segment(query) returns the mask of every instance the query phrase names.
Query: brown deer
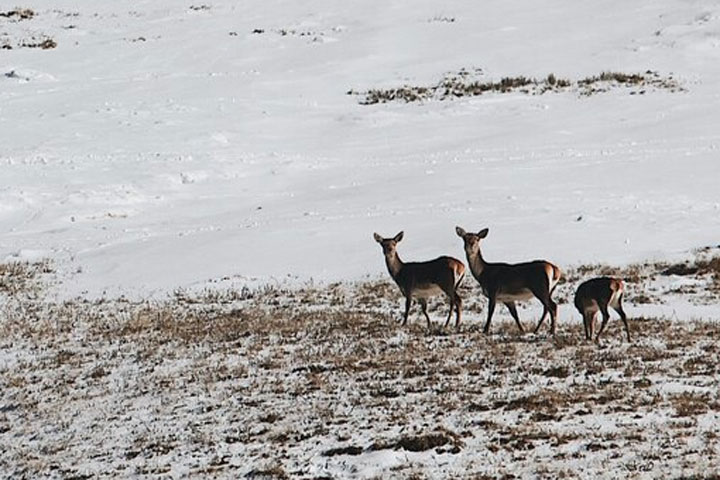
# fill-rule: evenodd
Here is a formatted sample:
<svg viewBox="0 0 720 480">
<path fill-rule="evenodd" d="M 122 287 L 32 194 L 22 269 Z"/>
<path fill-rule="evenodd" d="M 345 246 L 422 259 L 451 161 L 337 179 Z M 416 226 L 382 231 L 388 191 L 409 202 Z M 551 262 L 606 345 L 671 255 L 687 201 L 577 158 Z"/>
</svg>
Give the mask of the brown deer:
<svg viewBox="0 0 720 480">
<path fill-rule="evenodd" d="M 424 262 L 411 262 L 405 263 L 400 259 L 396 250 L 397 243 L 401 241 L 403 237 L 402 231 L 392 238 L 384 238 L 374 232 L 374 238 L 382 247 L 389 273 L 405 297 L 405 311 L 402 326 L 407 323 L 410 308 L 413 298 L 417 298 L 430 329 L 431 324 L 427 309 L 427 298 L 444 293 L 450 298 L 450 310 L 445 324 L 446 328 L 451 319 L 454 306 L 456 310 L 456 328 L 458 328 L 461 318 L 461 310 L 462 300 L 456 291 L 465 274 L 465 267 L 462 262 L 452 257 L 442 256 L 433 260 Z"/>
<path fill-rule="evenodd" d="M 586 340 L 592 340 L 598 309 L 602 314 L 603 319 L 596 337 L 596 342 L 604 329 L 609 318 L 608 306 L 612 307 L 620 316 L 624 324 L 628 342 L 630 342 L 630 335 L 627 317 L 622 306 L 622 299 L 624 291 L 624 283 L 622 279 L 614 277 L 598 277 L 583 282 L 577 289 L 574 300 L 574 304 L 583 317 Z"/>
<path fill-rule="evenodd" d="M 538 260 L 515 264 L 486 262 L 483 258 L 480 249 L 481 240 L 488 235 L 490 229 L 486 228 L 477 233 L 469 233 L 460 227 L 456 227 L 456 233 L 464 240 L 464 247 L 471 272 L 479 283 L 484 294 L 488 299 L 488 309 L 487 320 L 484 327 L 484 333 L 488 334 L 491 321 L 497 301 L 504 303 L 517 324 L 520 332 L 524 332 L 518 316 L 515 301 L 525 300 L 534 297 L 540 300 L 544 308 L 542 316 L 534 331 L 536 334 L 549 312 L 551 319 L 551 332 L 554 336 L 556 328 L 557 304 L 552 300 L 551 296 L 561 277 L 561 272 L 559 268 L 551 263 L 543 260 Z"/>
</svg>

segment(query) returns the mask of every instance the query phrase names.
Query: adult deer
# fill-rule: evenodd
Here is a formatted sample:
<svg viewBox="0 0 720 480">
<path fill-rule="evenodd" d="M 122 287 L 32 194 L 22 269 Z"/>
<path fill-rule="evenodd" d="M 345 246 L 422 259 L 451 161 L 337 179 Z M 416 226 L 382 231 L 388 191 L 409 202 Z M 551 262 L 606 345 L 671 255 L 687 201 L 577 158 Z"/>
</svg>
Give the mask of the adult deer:
<svg viewBox="0 0 720 480">
<path fill-rule="evenodd" d="M 609 318 L 608 306 L 612 307 L 620 316 L 624 324 L 628 342 L 630 342 L 630 336 L 627 318 L 622 306 L 622 299 L 624 291 L 624 283 L 622 279 L 614 277 L 598 277 L 583 282 L 578 288 L 575 295 L 574 302 L 576 307 L 583 317 L 586 340 L 592 340 L 597 312 L 601 311 L 603 319 L 595 340 L 599 340 L 600 335 L 604 329 Z"/>
<path fill-rule="evenodd" d="M 558 267 L 547 261 L 541 260 L 515 264 L 485 262 L 480 250 L 480 242 L 488 235 L 490 229 L 486 228 L 477 233 L 469 233 L 460 227 L 456 227 L 456 233 L 464 240 L 464 247 L 471 272 L 482 288 L 483 293 L 488 299 L 488 309 L 487 320 L 484 327 L 484 333 L 488 334 L 496 303 L 499 301 L 505 304 L 521 332 L 524 331 L 519 319 L 515 302 L 536 297 L 544 307 L 542 316 L 534 331 L 537 333 L 549 312 L 551 319 L 551 332 L 554 336 L 556 327 L 557 305 L 551 298 L 554 289 L 561 277 L 561 272 Z"/>
<path fill-rule="evenodd" d="M 374 238 L 382 247 L 388 271 L 406 299 L 403 326 L 407 323 L 410 308 L 413 298 L 417 298 L 430 328 L 431 324 L 427 309 L 427 298 L 444 293 L 450 298 L 450 310 L 445 324 L 446 328 L 451 319 L 454 306 L 456 310 L 456 329 L 460 325 L 462 300 L 456 291 L 465 274 L 465 267 L 462 262 L 452 257 L 442 256 L 433 260 L 424 262 L 412 262 L 404 263 L 399 257 L 396 249 L 397 243 L 402 240 L 404 234 L 402 231 L 392 238 L 384 238 L 374 232 Z"/>
</svg>

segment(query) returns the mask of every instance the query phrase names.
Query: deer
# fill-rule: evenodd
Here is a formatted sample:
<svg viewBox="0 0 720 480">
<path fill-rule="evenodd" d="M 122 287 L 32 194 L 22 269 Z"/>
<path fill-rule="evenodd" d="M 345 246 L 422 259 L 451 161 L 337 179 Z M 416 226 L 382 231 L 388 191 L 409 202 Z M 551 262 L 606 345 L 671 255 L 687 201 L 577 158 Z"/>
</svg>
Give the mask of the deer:
<svg viewBox="0 0 720 480">
<path fill-rule="evenodd" d="M 608 306 L 612 307 L 620 316 L 625 328 L 628 342 L 631 341 L 627 317 L 622 306 L 622 299 L 625 288 L 623 280 L 619 278 L 605 276 L 591 279 L 584 282 L 577 288 L 573 302 L 583 318 L 586 340 L 592 341 L 597 313 L 601 312 L 603 318 L 595 341 L 599 341 L 600 335 L 603 331 L 609 318 Z"/>
<path fill-rule="evenodd" d="M 486 228 L 476 233 L 469 233 L 457 225 L 456 230 L 457 235 L 463 239 L 467 260 L 472 274 L 481 286 L 483 293 L 488 299 L 488 307 L 487 318 L 483 331 L 488 334 L 496 304 L 499 300 L 505 305 L 515 321 L 520 332 L 524 334 L 524 330 L 520 322 L 515 302 L 535 297 L 543 304 L 543 313 L 534 331 L 537 333 L 549 312 L 551 319 L 550 331 L 555 336 L 557 311 L 557 304 L 550 298 L 561 277 L 561 270 L 553 264 L 544 260 L 538 260 L 514 264 L 485 262 L 480 249 L 481 240 L 487 237 L 490 229 Z"/>
<path fill-rule="evenodd" d="M 409 312 L 413 298 L 419 301 L 429 329 L 431 328 L 431 322 L 427 310 L 427 304 L 428 298 L 444 293 L 450 299 L 450 310 L 445 324 L 446 328 L 451 320 L 454 308 L 456 312 L 456 329 L 460 328 L 462 300 L 457 290 L 465 275 L 465 266 L 460 260 L 447 256 L 442 256 L 430 261 L 420 262 L 403 262 L 398 255 L 396 247 L 403 238 L 405 232 L 401 231 L 392 238 L 385 238 L 374 232 L 374 239 L 381 245 L 389 273 L 399 288 L 405 298 L 405 310 L 402 322 L 403 327 L 407 324 Z"/>
</svg>

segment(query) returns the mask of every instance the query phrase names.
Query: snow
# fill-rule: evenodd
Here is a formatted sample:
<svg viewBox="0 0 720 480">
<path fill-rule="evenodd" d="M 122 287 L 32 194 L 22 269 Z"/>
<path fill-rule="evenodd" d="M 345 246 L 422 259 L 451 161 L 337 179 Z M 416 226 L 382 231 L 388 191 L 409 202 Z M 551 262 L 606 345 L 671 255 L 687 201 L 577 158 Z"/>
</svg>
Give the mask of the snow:
<svg viewBox="0 0 720 480">
<path fill-rule="evenodd" d="M 291 276 L 301 281 L 354 280 L 383 274 L 383 263 L 370 234 L 407 232 L 400 254 L 412 260 L 447 254 L 462 257 L 461 244 L 452 232 L 457 223 L 471 230 L 490 226 L 486 257 L 511 261 L 545 257 L 563 266 L 594 261 L 617 263 L 668 258 L 716 241 L 720 230 L 717 154 L 720 136 L 716 131 L 720 48 L 718 9 L 714 2 L 661 1 L 646 5 L 586 2 L 503 2 L 424 4 L 365 2 L 340 7 L 331 2 L 313 1 L 291 6 L 283 2 L 217 2 L 192 6 L 170 2 L 135 2 L 132 7 L 79 1 L 70 8 L 36 0 L 27 5 L 37 12 L 32 20 L 2 23 L 12 41 L 43 34 L 58 41 L 55 50 L 19 48 L 3 51 L 0 166 L 0 259 L 24 258 L 25 251 L 40 251 L 57 262 L 66 279 L 59 288 L 62 295 L 117 293 L 145 296 L 228 276 L 274 280 Z M 638 72 L 653 70 L 680 80 L 685 92 L 653 91 L 638 96 L 619 89 L 585 98 L 566 92 L 531 97 L 517 93 L 413 104 L 361 105 L 347 90 L 430 84 L 459 69 L 481 69 L 484 80 L 516 75 L 543 77 L 550 73 L 576 80 L 605 71 Z"/>
<path fill-rule="evenodd" d="M 0 439 L 12 440 L 0 456 L 0 476 L 259 476 L 264 469 L 306 478 L 517 476 L 656 477 L 717 470 L 719 406 L 716 364 L 717 283 L 711 274 L 655 276 L 628 283 L 628 307 L 634 343 L 623 343 L 619 323 L 614 317 L 600 346 L 582 343 L 578 317 L 569 303 L 575 284 L 560 284 L 556 296 L 562 298 L 557 340 L 540 335 L 515 336 L 507 311 L 497 311 L 491 337 L 479 334 L 485 305 L 471 276 L 464 281 L 465 312 L 461 332 L 429 332 L 416 314 L 404 330 L 393 323 L 401 309 L 395 288 L 376 282 L 388 280 L 383 257 L 371 234 L 406 234 L 397 251 L 406 262 L 451 255 L 466 261 L 456 224 L 470 231 L 490 228 L 482 253 L 490 261 L 550 260 L 568 272 L 583 264 L 619 266 L 694 259 L 698 248 L 717 245 L 720 237 L 720 131 L 720 5 L 711 0 L 591 1 L 380 2 L 280 1 L 181 3 L 166 0 L 115 2 L 27 0 L 33 19 L 1 18 L 0 51 L 0 262 L 50 260 L 49 291 L 24 294 L 0 287 Z M 517 91 L 445 100 L 361 105 L 363 90 L 432 85 L 463 69 L 479 82 L 517 76 L 581 79 L 608 71 L 632 74 L 650 71 L 678 83 L 678 89 L 611 87 L 587 97 L 574 88 L 532 96 Z M 462 436 L 460 453 L 374 448 L 374 443 L 436 431 Z M 537 319 L 537 303 L 519 306 L 524 325 Z M 331 448 L 359 447 L 359 455 L 326 455 Z M 46 50 L 21 45 L 54 38 L 57 47 Z"/>
</svg>

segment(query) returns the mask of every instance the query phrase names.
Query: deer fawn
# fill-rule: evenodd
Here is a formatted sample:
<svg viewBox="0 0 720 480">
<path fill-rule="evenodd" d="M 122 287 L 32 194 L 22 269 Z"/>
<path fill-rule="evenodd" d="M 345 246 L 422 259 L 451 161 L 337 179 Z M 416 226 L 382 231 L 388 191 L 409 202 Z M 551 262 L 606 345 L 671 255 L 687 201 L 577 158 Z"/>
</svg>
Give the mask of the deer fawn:
<svg viewBox="0 0 720 480">
<path fill-rule="evenodd" d="M 462 300 L 458 294 L 457 289 L 465 274 L 465 267 L 462 262 L 446 255 L 430 261 L 404 263 L 399 257 L 396 250 L 397 243 L 403 239 L 403 231 L 392 238 L 384 238 L 374 232 L 374 238 L 382 247 L 389 273 L 400 289 L 406 300 L 403 326 L 407 323 L 409 312 L 413 297 L 417 297 L 430 329 L 431 323 L 427 311 L 427 298 L 444 292 L 450 299 L 450 309 L 445 326 L 449 324 L 455 306 L 456 310 L 456 329 L 460 325 Z"/>
<path fill-rule="evenodd" d="M 488 299 L 488 309 L 487 320 L 484 327 L 484 333 L 488 334 L 491 321 L 497 301 L 504 303 L 517 324 L 520 332 L 524 331 L 518 316 L 515 301 L 529 299 L 533 297 L 538 298 L 544 307 L 542 316 L 534 332 L 538 331 L 549 311 L 551 318 L 551 334 L 555 334 L 556 327 L 557 305 L 551 298 L 554 289 L 561 277 L 561 272 L 558 267 L 547 261 L 541 260 L 515 264 L 486 262 L 483 258 L 480 249 L 481 240 L 488 235 L 489 229 L 485 228 L 478 233 L 469 233 L 460 227 L 456 227 L 456 232 L 463 240 L 468 262 L 472 273 L 482 288 L 484 294 Z"/>
<path fill-rule="evenodd" d="M 620 278 L 610 277 L 597 277 L 584 282 L 577 289 L 574 300 L 574 304 L 583 317 L 586 340 L 592 340 L 595 322 L 598 310 L 602 313 L 603 319 L 595 340 L 599 340 L 600 335 L 604 329 L 609 318 L 608 306 L 612 307 L 620 316 L 624 324 L 628 342 L 630 342 L 630 336 L 627 318 L 622 306 L 622 298 L 624 291 L 624 283 Z"/>
</svg>

